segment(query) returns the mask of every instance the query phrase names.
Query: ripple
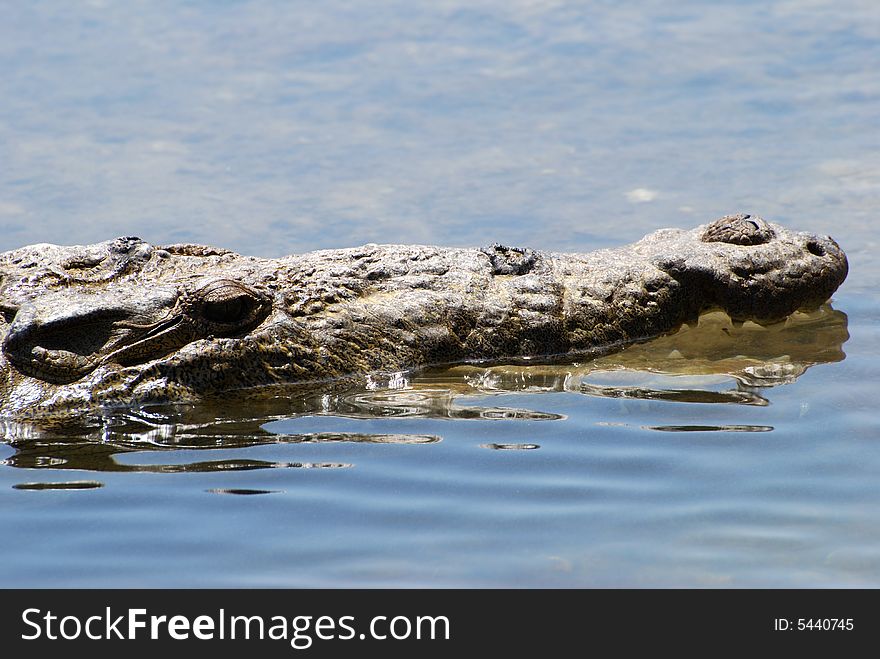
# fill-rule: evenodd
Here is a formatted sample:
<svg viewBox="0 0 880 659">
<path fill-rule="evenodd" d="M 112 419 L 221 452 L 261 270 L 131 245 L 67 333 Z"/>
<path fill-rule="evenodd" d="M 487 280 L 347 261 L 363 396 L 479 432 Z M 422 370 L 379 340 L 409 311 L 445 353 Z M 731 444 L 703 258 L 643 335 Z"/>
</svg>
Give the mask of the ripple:
<svg viewBox="0 0 880 659">
<path fill-rule="evenodd" d="M 455 401 L 455 391 L 448 389 L 427 389 L 398 391 L 392 390 L 357 392 L 340 397 L 328 411 L 339 415 L 376 418 L 401 417 L 498 420 L 503 419 L 558 420 L 565 418 L 560 415 L 533 410 L 492 406 L 488 407 L 458 405 Z"/>
<path fill-rule="evenodd" d="M 540 448 L 540 445 L 531 443 L 488 443 L 484 444 L 481 444 L 480 447 L 494 450 L 534 450 Z"/>
<path fill-rule="evenodd" d="M 774 430 L 774 426 L 752 425 L 664 425 L 660 426 L 643 426 L 643 429 L 667 432 L 769 432 Z"/>
<path fill-rule="evenodd" d="M 222 494 L 241 495 L 245 496 L 280 493 L 280 490 L 268 490 L 244 488 L 213 488 L 206 491 L 210 493 Z"/>
<path fill-rule="evenodd" d="M 761 406 L 768 406 L 767 399 L 753 392 L 737 390 L 723 391 L 716 391 L 693 389 L 657 389 L 637 387 L 614 387 L 582 383 L 579 389 L 581 393 L 592 396 L 611 398 L 620 398 L 669 401 L 683 403 L 722 404 L 731 404 Z"/>
<path fill-rule="evenodd" d="M 406 444 L 410 445 L 421 444 L 432 444 L 440 442 L 442 438 L 436 435 L 405 434 L 399 433 L 378 434 L 370 433 L 340 433 L 319 432 L 313 433 L 274 435 L 268 443 L 323 443 L 346 442 L 369 444 Z"/>
<path fill-rule="evenodd" d="M 29 482 L 12 485 L 13 489 L 26 490 L 80 490 L 95 489 L 104 487 L 103 483 L 96 481 L 83 480 L 84 481 L 51 482 Z"/>
<path fill-rule="evenodd" d="M 181 464 L 127 465 L 131 471 L 159 473 L 196 473 L 245 471 L 265 469 L 336 469 L 353 467 L 351 463 L 323 462 L 274 462 L 259 460 L 221 460 Z"/>
<path fill-rule="evenodd" d="M 768 363 L 760 365 L 744 367 L 738 377 L 747 386 L 766 387 L 777 386 L 794 382 L 807 370 L 807 365 L 798 363 Z"/>
</svg>

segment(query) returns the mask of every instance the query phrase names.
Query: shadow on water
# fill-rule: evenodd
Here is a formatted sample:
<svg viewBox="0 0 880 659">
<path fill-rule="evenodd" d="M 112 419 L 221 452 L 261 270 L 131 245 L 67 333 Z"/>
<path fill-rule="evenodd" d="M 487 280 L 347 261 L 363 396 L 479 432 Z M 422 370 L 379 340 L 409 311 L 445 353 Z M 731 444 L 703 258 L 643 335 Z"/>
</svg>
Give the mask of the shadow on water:
<svg viewBox="0 0 880 659">
<path fill-rule="evenodd" d="M 250 458 L 133 464 L 116 460 L 120 454 L 205 449 L 237 449 L 262 445 L 306 443 L 429 444 L 440 442 L 437 423 L 426 423 L 427 433 L 322 432 L 273 433 L 274 422 L 295 418 L 332 417 L 367 420 L 380 418 L 495 421 L 512 420 L 549 421 L 565 419 L 560 414 L 486 404 L 495 396 L 512 393 L 571 392 L 589 397 L 641 399 L 685 404 L 768 405 L 767 389 L 793 382 L 813 365 L 844 360 L 843 344 L 848 340 L 847 315 L 826 305 L 814 313 L 796 314 L 783 323 L 766 328 L 748 323 L 736 327 L 723 313 L 704 315 L 697 327 L 685 327 L 672 335 L 628 347 L 620 352 L 567 363 L 526 362 L 515 365 L 472 365 L 369 377 L 355 385 L 338 383 L 319 390 L 292 386 L 245 392 L 192 405 L 153 405 L 130 409 L 109 409 L 71 419 L 38 422 L 0 421 L 7 442 L 15 452 L 1 462 L 7 466 L 30 469 L 167 473 L 218 472 L 285 468 L 308 469 L 342 469 L 353 465 L 339 462 L 277 462 Z M 668 423 L 640 427 L 663 432 L 769 432 L 772 426 L 745 425 L 715 426 Z M 29 482 L 15 486 L 20 489 L 90 489 L 102 486 L 98 481 L 79 480 L 60 483 Z M 540 448 L 537 444 L 489 443 L 481 446 L 496 450 L 526 450 Z M 268 491 L 230 489 L 217 492 L 233 494 L 260 494 Z M 531 398 L 538 407 L 541 397 Z"/>
</svg>

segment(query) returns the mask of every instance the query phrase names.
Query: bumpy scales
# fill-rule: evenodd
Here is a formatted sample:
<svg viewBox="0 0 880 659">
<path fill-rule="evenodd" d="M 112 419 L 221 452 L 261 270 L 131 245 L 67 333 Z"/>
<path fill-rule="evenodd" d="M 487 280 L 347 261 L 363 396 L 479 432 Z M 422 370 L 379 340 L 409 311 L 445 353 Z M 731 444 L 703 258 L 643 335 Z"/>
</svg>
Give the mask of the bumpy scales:
<svg viewBox="0 0 880 659">
<path fill-rule="evenodd" d="M 88 246 L 34 245 L 0 254 L 0 415 L 30 415 L 103 404 L 192 399 L 222 391 L 281 383 L 307 383 L 378 371 L 400 371 L 430 365 L 607 350 L 670 332 L 708 310 L 724 310 L 735 320 L 775 323 L 798 309 L 812 309 L 826 301 L 847 276 L 847 257 L 831 238 L 796 232 L 749 215 L 732 215 L 689 231 L 662 229 L 629 246 L 585 254 L 560 254 L 496 245 L 481 249 L 388 245 L 321 251 L 278 259 L 246 257 L 221 249 L 195 245 L 152 246 L 131 236 Z"/>
</svg>

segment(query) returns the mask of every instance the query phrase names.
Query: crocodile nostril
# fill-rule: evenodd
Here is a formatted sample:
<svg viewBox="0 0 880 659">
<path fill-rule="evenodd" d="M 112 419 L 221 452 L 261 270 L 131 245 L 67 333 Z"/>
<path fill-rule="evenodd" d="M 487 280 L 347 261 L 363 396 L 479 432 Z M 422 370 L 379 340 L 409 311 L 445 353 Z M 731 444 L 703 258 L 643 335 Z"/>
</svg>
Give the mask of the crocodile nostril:
<svg viewBox="0 0 880 659">
<path fill-rule="evenodd" d="M 823 257 L 827 254 L 825 247 L 818 242 L 814 240 L 809 240 L 806 245 L 806 249 L 812 254 L 819 257 Z"/>
<path fill-rule="evenodd" d="M 775 237 L 775 233 L 768 223 L 761 218 L 752 216 L 748 214 L 726 215 L 709 224 L 701 237 L 702 242 L 712 242 L 725 243 L 743 246 L 753 246 L 768 243 Z"/>
</svg>

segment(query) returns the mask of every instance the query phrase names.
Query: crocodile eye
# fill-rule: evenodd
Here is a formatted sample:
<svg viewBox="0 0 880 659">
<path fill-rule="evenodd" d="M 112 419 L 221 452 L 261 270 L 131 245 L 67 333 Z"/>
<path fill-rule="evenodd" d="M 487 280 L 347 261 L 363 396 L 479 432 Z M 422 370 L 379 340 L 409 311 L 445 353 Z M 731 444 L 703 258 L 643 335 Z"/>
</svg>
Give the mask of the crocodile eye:
<svg viewBox="0 0 880 659">
<path fill-rule="evenodd" d="M 264 318 L 269 307 L 268 300 L 263 296 L 239 283 L 228 280 L 219 280 L 209 284 L 197 292 L 198 302 L 197 306 L 199 315 L 205 320 L 214 325 L 218 325 L 221 332 L 240 331 L 246 325 L 255 324 Z"/>
<path fill-rule="evenodd" d="M 244 318 L 254 305 L 254 301 L 249 297 L 245 295 L 219 300 L 206 300 L 203 307 L 203 314 L 205 318 L 213 322 L 222 323 L 234 323 Z"/>
</svg>

